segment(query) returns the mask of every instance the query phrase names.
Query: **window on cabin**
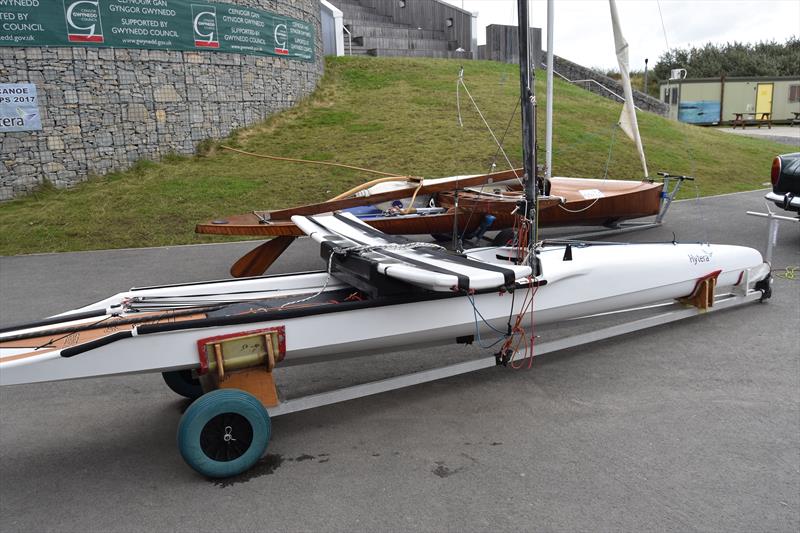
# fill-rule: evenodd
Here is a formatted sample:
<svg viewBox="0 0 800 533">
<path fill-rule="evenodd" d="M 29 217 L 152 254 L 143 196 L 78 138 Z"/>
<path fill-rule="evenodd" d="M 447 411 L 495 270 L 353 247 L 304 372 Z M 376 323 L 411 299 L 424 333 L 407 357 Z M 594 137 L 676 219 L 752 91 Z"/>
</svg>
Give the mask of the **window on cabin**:
<svg viewBox="0 0 800 533">
<path fill-rule="evenodd" d="M 665 88 L 663 102 L 669 104 L 670 102 L 670 88 Z"/>
<path fill-rule="evenodd" d="M 800 83 L 795 85 L 789 85 L 789 102 L 800 102 Z"/>
<path fill-rule="evenodd" d="M 671 98 L 672 102 L 671 102 L 673 105 L 678 103 L 679 90 L 676 88 L 673 90 L 672 91 Z"/>
</svg>

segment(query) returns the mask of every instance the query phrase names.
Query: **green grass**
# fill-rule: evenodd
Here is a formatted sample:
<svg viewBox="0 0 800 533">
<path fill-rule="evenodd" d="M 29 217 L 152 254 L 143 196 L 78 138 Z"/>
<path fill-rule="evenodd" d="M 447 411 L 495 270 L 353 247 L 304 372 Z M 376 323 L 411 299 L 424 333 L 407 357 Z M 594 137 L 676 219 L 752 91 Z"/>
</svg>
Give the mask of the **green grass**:
<svg viewBox="0 0 800 533">
<path fill-rule="evenodd" d="M 130 170 L 94 178 L 67 191 L 47 186 L 24 198 L 2 204 L 0 211 L 0 255 L 210 242 L 222 239 L 193 234 L 195 223 L 229 214 L 322 201 L 376 176 L 338 168 L 257 159 L 221 150 L 218 145 L 229 144 L 248 151 L 287 157 L 333 161 L 390 172 L 431 177 L 487 171 L 497 148 L 462 92 L 463 129 L 457 126 L 455 98 L 456 78 L 460 61 L 421 59 L 329 58 L 324 79 L 315 93 L 299 105 L 254 127 L 239 130 L 222 142 L 202 142 L 201 157 L 166 156 L 160 163 L 141 161 Z M 715 194 L 759 188 L 768 179 L 771 157 L 788 149 L 782 145 L 676 123 L 648 114 L 640 114 L 640 125 L 652 175 L 660 169 L 697 176 L 697 188 L 687 187 L 684 196 Z M 602 177 L 613 137 L 609 177 L 639 179 L 641 174 L 634 146 L 621 132 L 611 135 L 621 109 L 617 104 L 556 80 L 554 99 L 554 175 Z M 519 165 L 521 155 L 518 113 L 511 118 L 518 92 L 517 69 L 512 65 L 489 62 L 466 62 L 465 77 L 468 87 L 499 137 L 512 119 L 505 144 L 513 164 Z M 539 135 L 544 135 L 544 97 L 539 97 Z M 537 93 L 544 96 L 544 87 L 539 79 Z M 501 157 L 497 169 L 506 168 Z"/>
</svg>

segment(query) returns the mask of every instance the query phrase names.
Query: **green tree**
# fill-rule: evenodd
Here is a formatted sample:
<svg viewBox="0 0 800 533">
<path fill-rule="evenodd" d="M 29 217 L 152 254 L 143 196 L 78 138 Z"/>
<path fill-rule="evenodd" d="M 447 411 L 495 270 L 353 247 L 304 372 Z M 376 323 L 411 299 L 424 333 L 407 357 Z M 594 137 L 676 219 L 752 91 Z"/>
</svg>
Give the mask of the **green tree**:
<svg viewBox="0 0 800 533">
<path fill-rule="evenodd" d="M 718 45 L 708 43 L 701 47 L 681 48 L 672 49 L 661 55 L 653 70 L 654 77 L 660 80 L 668 80 L 671 69 L 680 68 L 686 69 L 689 77 L 694 78 L 729 76 L 800 76 L 800 38 L 792 37 L 782 44 L 775 41 L 760 42 L 755 44 L 735 42 Z"/>
</svg>

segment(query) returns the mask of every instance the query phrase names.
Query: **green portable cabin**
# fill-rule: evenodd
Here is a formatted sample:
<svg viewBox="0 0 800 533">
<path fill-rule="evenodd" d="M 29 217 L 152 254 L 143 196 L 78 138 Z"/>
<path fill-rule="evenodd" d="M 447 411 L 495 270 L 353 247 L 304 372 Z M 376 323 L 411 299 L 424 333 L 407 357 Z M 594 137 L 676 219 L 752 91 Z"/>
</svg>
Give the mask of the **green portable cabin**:
<svg viewBox="0 0 800 533">
<path fill-rule="evenodd" d="M 660 86 L 660 100 L 670 105 L 668 117 L 684 122 L 701 125 L 731 124 L 737 113 L 743 114 L 745 119 L 751 121 L 761 117 L 763 113 L 769 113 L 773 123 L 790 123 L 796 118 L 794 113 L 800 113 L 800 77 L 723 77 L 717 78 L 679 79 L 662 82 Z"/>
</svg>

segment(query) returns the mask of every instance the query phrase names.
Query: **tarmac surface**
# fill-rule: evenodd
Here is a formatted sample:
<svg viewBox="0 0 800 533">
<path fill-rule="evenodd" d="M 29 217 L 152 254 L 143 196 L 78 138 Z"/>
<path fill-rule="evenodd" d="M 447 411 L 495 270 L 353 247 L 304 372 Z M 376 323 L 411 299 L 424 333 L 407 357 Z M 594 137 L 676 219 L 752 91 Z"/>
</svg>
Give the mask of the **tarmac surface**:
<svg viewBox="0 0 800 533">
<path fill-rule="evenodd" d="M 727 133 L 765 139 L 789 145 L 796 149 L 800 149 L 800 126 L 774 125 L 771 129 L 764 126 L 760 128 L 756 125 L 743 128 L 720 127 L 716 130 Z"/>
<path fill-rule="evenodd" d="M 777 277 L 772 299 L 537 358 L 531 370 L 496 368 L 273 419 L 273 437 L 266 456 L 250 472 L 223 482 L 205 479 L 184 465 L 175 446 L 176 426 L 188 402 L 171 394 L 158 375 L 150 374 L 0 388 L 0 531 L 458 531 L 798 531 L 800 527 L 800 281 Z M 60 312 L 135 286 L 226 277 L 231 262 L 255 245 L 251 243 L 0 257 L 0 324 L 6 325 Z M 767 220 L 744 215 L 746 210 L 764 211 L 763 190 L 675 203 L 663 227 L 615 238 L 636 241 L 704 241 L 746 245 L 765 250 Z M 292 395 L 353 384 L 482 355 L 479 347 L 451 346 L 285 369 L 278 381 Z M 306 239 L 294 243 L 275 267 L 275 272 L 323 268 L 316 246 Z M 800 263 L 800 224 L 783 223 L 772 263 L 776 270 Z M 544 339 L 563 333 L 561 325 L 541 332 Z"/>
</svg>

